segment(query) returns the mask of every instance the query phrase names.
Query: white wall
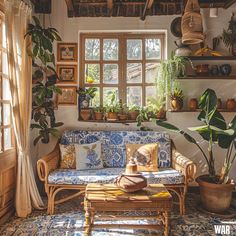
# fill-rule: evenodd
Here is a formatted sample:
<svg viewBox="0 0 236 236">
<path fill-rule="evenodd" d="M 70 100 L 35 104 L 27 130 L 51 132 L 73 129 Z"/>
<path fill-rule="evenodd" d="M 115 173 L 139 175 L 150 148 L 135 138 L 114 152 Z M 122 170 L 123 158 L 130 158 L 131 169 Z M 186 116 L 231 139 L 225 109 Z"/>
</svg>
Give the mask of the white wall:
<svg viewBox="0 0 236 236">
<path fill-rule="evenodd" d="M 67 8 L 64 0 L 53 0 L 52 13 L 50 17 L 51 25 L 57 29 L 65 42 L 78 42 L 78 36 L 80 31 L 119 31 L 130 30 L 134 31 L 145 30 L 167 30 L 167 44 L 168 56 L 175 48 L 174 42 L 176 39 L 169 30 L 171 22 L 176 16 L 147 16 L 145 22 L 142 21 L 138 18 L 126 18 L 120 17 L 114 18 L 67 18 Z M 202 81 L 192 80 L 190 81 L 182 81 L 181 84 L 186 98 L 185 105 L 187 104 L 187 98 L 198 97 L 205 89 L 209 87 L 216 90 L 219 96 L 223 101 L 231 97 L 236 98 L 236 88 L 235 90 L 236 81 L 229 81 L 216 80 Z M 96 124 L 81 122 L 77 120 L 78 117 L 77 106 L 60 106 L 57 112 L 56 111 L 57 120 L 65 123 L 62 129 L 74 128 L 79 129 L 87 129 L 92 130 L 103 129 L 108 130 L 137 129 L 136 124 L 127 125 L 121 124 Z M 203 11 L 205 30 L 209 39 L 220 34 L 224 28 L 228 28 L 228 22 L 230 19 L 231 12 L 236 12 L 236 4 L 227 10 L 219 9 L 219 18 L 208 18 L 209 13 L 208 9 Z M 194 161 L 195 161 L 198 166 L 198 174 L 203 174 L 206 170 L 206 165 L 199 151 L 192 145 L 187 143 L 182 136 L 171 134 L 179 151 Z M 177 125 L 184 129 L 199 123 L 196 121 L 197 113 L 168 113 L 168 121 Z M 48 145 L 39 144 L 37 148 L 31 149 L 35 160 L 52 149 L 54 143 L 52 142 Z M 219 167 L 223 160 L 224 154 L 221 150 L 216 149 L 215 154 L 217 157 L 217 167 Z M 224 113 L 225 118 L 228 120 L 232 119 L 234 113 Z M 233 177 L 236 181 L 236 162 L 232 172 Z M 228 62 L 222 61 L 213 61 L 213 64 L 222 64 Z M 157 130 L 162 130 L 153 124 L 147 124 Z M 206 40 L 210 47 L 211 45 L 211 40 Z M 234 70 L 235 75 L 236 68 L 235 65 Z"/>
</svg>

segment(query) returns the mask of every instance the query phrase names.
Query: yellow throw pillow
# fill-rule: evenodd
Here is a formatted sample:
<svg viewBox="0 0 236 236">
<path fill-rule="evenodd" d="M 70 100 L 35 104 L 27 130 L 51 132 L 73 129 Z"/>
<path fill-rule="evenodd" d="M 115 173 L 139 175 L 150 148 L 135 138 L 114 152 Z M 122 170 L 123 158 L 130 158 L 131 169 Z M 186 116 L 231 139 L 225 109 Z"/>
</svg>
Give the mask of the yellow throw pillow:
<svg viewBox="0 0 236 236">
<path fill-rule="evenodd" d="M 158 171 L 157 162 L 158 164 L 157 158 L 158 160 L 158 147 L 157 143 L 150 143 L 148 144 L 126 144 L 126 162 L 128 163 L 131 157 L 133 157 L 138 167 L 138 171 Z"/>
<path fill-rule="evenodd" d="M 73 144 L 69 145 L 61 145 L 60 143 L 60 151 L 61 155 L 60 168 L 63 169 L 74 169 L 76 168 L 75 153 L 75 146 Z"/>
</svg>

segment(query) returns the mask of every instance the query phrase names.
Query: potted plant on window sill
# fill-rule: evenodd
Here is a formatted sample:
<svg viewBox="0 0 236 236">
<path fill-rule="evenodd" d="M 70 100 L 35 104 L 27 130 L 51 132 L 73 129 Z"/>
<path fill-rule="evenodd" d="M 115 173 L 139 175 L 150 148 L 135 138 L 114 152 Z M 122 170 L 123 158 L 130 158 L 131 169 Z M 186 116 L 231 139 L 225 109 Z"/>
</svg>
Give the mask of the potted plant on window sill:
<svg viewBox="0 0 236 236">
<path fill-rule="evenodd" d="M 128 110 L 128 116 L 130 120 L 136 120 L 139 114 L 140 107 L 136 105 L 133 105 L 129 107 Z"/>
<path fill-rule="evenodd" d="M 194 138 L 184 131 L 169 123 L 158 120 L 156 122 L 157 125 L 168 129 L 169 130 L 182 134 L 186 140 L 198 147 L 206 162 L 208 167 L 208 174 L 197 177 L 197 181 L 200 187 L 200 194 L 203 207 L 210 212 L 218 213 L 223 212 L 228 209 L 231 203 L 232 196 L 232 192 L 235 187 L 235 183 L 229 178 L 229 173 L 236 156 L 236 115 L 231 122 L 227 125 L 224 118 L 217 109 L 217 97 L 214 91 L 208 88 L 203 94 L 200 99 L 199 107 L 201 110 L 197 120 L 204 122 L 202 126 L 189 128 L 189 130 L 197 132 L 204 140 L 208 142 L 208 152 L 205 152 L 198 142 Z M 213 151 L 215 145 L 227 150 L 223 165 L 219 173 L 216 172 L 215 165 L 215 159 Z"/>
<path fill-rule="evenodd" d="M 93 87 L 91 87 L 87 89 L 85 88 L 79 88 L 77 91 L 78 95 L 79 93 L 78 100 L 79 110 L 80 118 L 85 121 L 90 120 L 92 115 L 92 108 L 89 107 L 91 100 L 95 97 L 97 90 L 97 88 Z"/>
<path fill-rule="evenodd" d="M 116 92 L 114 91 L 112 91 L 108 96 L 107 103 L 105 104 L 105 108 L 107 115 L 107 117 L 106 115 L 108 121 L 114 121 L 118 120 L 118 113 L 121 109 L 121 105 L 120 104 L 117 100 L 116 96 Z"/>
<path fill-rule="evenodd" d="M 98 106 L 94 108 L 94 114 L 95 120 L 103 120 L 104 116 L 104 110 L 103 106 Z"/>
<path fill-rule="evenodd" d="M 128 120 L 128 106 L 127 108 L 126 104 L 122 104 L 122 106 L 118 114 L 118 115 L 119 120 L 126 121 L 124 120 Z"/>
</svg>

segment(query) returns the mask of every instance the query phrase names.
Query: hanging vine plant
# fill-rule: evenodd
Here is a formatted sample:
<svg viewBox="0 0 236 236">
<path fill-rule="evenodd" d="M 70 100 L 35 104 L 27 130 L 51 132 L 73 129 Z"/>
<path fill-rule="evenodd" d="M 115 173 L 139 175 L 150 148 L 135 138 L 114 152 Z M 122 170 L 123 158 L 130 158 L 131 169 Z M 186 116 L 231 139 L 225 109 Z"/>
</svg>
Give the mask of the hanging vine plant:
<svg viewBox="0 0 236 236">
<path fill-rule="evenodd" d="M 33 63 L 34 72 L 32 76 L 32 82 L 34 85 L 32 89 L 33 98 L 32 111 L 32 116 L 33 122 L 31 125 L 31 129 L 39 129 L 39 134 L 34 141 L 34 146 L 41 140 L 42 143 L 48 143 L 50 139 L 50 135 L 58 137 L 59 133 L 57 127 L 64 125 L 62 122 L 56 122 L 55 113 L 54 114 L 55 106 L 52 100 L 53 94 L 61 94 L 60 88 L 56 86 L 56 83 L 59 78 L 56 72 L 55 67 L 55 59 L 53 51 L 53 43 L 56 41 L 61 41 L 61 37 L 59 36 L 58 31 L 54 28 L 44 28 L 37 17 L 33 16 L 34 24 L 29 24 L 27 33 L 26 33 L 25 37 L 31 37 L 33 46 L 28 48 L 28 54 L 32 57 Z"/>
</svg>

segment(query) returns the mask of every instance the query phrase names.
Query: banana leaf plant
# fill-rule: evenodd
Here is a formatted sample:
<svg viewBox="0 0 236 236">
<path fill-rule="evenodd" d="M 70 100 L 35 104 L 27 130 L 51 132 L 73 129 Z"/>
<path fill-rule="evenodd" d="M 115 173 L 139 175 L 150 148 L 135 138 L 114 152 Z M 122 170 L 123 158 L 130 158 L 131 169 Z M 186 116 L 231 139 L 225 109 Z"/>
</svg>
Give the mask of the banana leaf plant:
<svg viewBox="0 0 236 236">
<path fill-rule="evenodd" d="M 202 148 L 197 140 L 188 133 L 181 129 L 169 123 L 160 120 L 156 120 L 156 124 L 169 130 L 175 132 L 182 134 L 187 141 L 197 146 L 205 159 L 208 167 L 210 181 L 220 184 L 228 182 L 229 178 L 229 173 L 236 156 L 236 115 L 233 119 L 228 125 L 221 113 L 217 109 L 217 97 L 215 91 L 211 89 L 207 89 L 202 95 L 200 99 L 199 106 L 201 110 L 199 115 L 197 119 L 203 123 L 203 125 L 195 127 L 187 128 L 191 131 L 197 132 L 201 137 L 203 139 L 208 142 L 208 150 L 206 151 Z M 217 173 L 215 167 L 215 158 L 213 150 L 216 145 L 222 148 L 227 150 L 223 166 L 221 169 L 220 173 Z"/>
<path fill-rule="evenodd" d="M 49 143 L 50 134 L 54 136 L 59 136 L 59 131 L 55 128 L 64 124 L 61 122 L 56 122 L 54 110 L 55 108 L 54 104 L 52 100 L 53 94 L 61 94 L 60 88 L 56 86 L 56 83 L 59 78 L 56 72 L 55 67 L 55 59 L 53 51 L 53 43 L 56 41 L 61 41 L 58 31 L 54 28 L 44 28 L 37 17 L 33 16 L 34 24 L 29 24 L 27 32 L 25 37 L 31 37 L 33 44 L 28 46 L 27 50 L 28 54 L 32 57 L 33 67 L 36 69 L 32 76 L 32 81 L 34 85 L 32 89 L 33 98 L 32 111 L 32 118 L 35 122 L 31 124 L 31 129 L 39 129 L 39 134 L 34 141 L 34 145 L 36 145 L 40 139 L 42 143 Z"/>
</svg>

